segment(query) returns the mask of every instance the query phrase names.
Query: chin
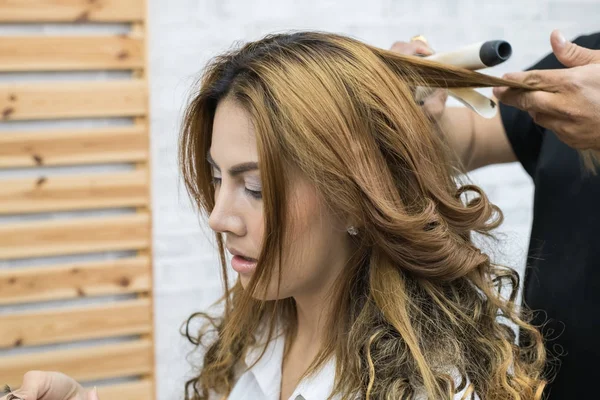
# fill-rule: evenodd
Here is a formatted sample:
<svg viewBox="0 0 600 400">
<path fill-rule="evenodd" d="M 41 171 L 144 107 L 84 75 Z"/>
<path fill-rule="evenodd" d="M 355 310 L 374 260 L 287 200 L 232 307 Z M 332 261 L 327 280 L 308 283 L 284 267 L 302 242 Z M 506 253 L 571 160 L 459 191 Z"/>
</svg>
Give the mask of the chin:
<svg viewBox="0 0 600 400">
<path fill-rule="evenodd" d="M 242 286 L 244 290 L 248 287 L 250 280 L 251 277 L 245 275 L 239 274 L 238 277 L 238 279 Z"/>
<path fill-rule="evenodd" d="M 272 284 L 265 296 L 263 296 L 264 290 L 261 290 L 260 287 L 255 290 L 256 293 L 260 294 L 260 296 L 254 294 L 252 297 L 257 300 L 268 301 L 280 300 L 286 298 L 291 297 L 291 295 L 287 294 L 280 290 L 279 295 L 277 292 L 276 284 Z M 250 280 L 252 276 L 243 275 L 239 275 L 239 280 L 241 284 L 243 289 L 246 290 L 249 285 Z"/>
</svg>

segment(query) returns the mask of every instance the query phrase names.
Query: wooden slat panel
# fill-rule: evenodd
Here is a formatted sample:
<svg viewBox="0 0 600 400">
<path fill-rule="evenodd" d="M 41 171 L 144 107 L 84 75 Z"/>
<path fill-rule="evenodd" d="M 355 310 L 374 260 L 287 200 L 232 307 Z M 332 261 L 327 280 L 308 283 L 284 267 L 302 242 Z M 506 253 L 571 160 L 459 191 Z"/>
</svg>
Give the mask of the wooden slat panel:
<svg viewBox="0 0 600 400">
<path fill-rule="evenodd" d="M 0 305 L 23 303 L 42 301 L 71 299 L 81 297 L 88 297 L 150 291 L 150 259 L 146 256 L 129 257 L 109 261 L 78 263 L 53 267 L 47 266 L 42 267 L 14 268 L 0 270 Z"/>
<path fill-rule="evenodd" d="M 63 220 L 0 225 L 0 259 L 12 259 L 111 251 L 144 249 L 149 246 L 149 235 L 150 221 L 147 213 L 135 213 L 137 214 L 106 218 L 84 218 L 72 220 Z"/>
<path fill-rule="evenodd" d="M 82 131 L 78 130 L 34 132 L 0 132 L 0 167 L 29 167 L 46 165 L 48 166 L 121 162 L 138 162 L 148 160 L 148 135 L 146 126 L 125 126 L 111 128 L 93 129 Z"/>
<path fill-rule="evenodd" d="M 146 334 L 151 331 L 151 306 L 149 298 L 142 298 L 134 300 L 91 306 L 10 314 L 0 315 L 0 348 L 50 344 L 81 340 L 130 335 Z"/>
<path fill-rule="evenodd" d="M 105 399 L 109 400 L 114 399 L 141 400 L 148 400 L 153 398 L 153 384 L 151 380 L 141 380 L 139 381 L 116 385 L 108 386 L 98 386 L 97 388 L 100 399 Z"/>
<path fill-rule="evenodd" d="M 144 18 L 144 0 L 45 0 L 0 0 L 0 22 L 82 22 L 86 21 L 97 22 L 122 22 L 139 21 Z"/>
<path fill-rule="evenodd" d="M 108 81 L 86 82 L 20 83 L 0 85 L 0 118 L 4 120 L 19 120 L 100 117 L 130 117 L 144 115 L 147 110 L 147 87 L 143 80 L 130 79 L 132 80 L 114 80 Z"/>
<path fill-rule="evenodd" d="M 112 36 L 67 36 L 61 37 L 53 36 L 26 36 L 22 37 L 8 36 L 0 37 L 0 71 L 54 71 L 77 70 L 108 70 L 142 68 L 144 66 L 143 59 L 143 39 L 122 35 Z"/>
<path fill-rule="evenodd" d="M 73 298 L 145 292 L 150 290 L 150 258 L 146 256 L 134 257 L 98 262 L 73 263 L 68 265 L 19 268 L 12 268 L 0 270 L 0 305 L 56 300 L 75 299 Z"/>
<path fill-rule="evenodd" d="M 116 207 L 139 207 L 148 205 L 148 184 L 147 171 L 141 169 L 135 171 L 122 173 L 66 176 L 62 176 L 0 180 L 1 191 L 0 192 L 0 214 L 10 214 L 44 212 L 71 210 L 98 209 Z"/>
<path fill-rule="evenodd" d="M 0 364 L 0 374 L 4 384 L 17 387 L 21 384 L 24 373 L 30 370 L 60 371 L 72 377 L 79 382 L 93 380 L 108 379 L 118 377 L 143 375 L 149 373 L 152 368 L 152 344 L 150 340 L 139 340 L 119 344 L 88 347 L 56 351 L 41 352 L 23 355 L 7 356 L 2 357 Z"/>
</svg>

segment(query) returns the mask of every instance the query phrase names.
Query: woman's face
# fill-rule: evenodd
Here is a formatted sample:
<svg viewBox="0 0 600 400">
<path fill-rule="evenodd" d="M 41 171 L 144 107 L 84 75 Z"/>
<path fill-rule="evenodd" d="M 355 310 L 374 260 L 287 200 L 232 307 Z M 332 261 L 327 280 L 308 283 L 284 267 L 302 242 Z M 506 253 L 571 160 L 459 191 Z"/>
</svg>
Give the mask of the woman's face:
<svg viewBox="0 0 600 400">
<path fill-rule="evenodd" d="M 265 232 L 261 182 L 254 128 L 247 112 L 230 98 L 219 102 L 214 119 L 209 161 L 212 165 L 215 188 L 215 206 L 209 217 L 209 224 L 212 230 L 224 234 L 227 249 L 232 256 L 231 266 L 239 275 L 241 283 L 245 288 L 255 270 Z M 309 296 L 327 291 L 344 266 L 349 257 L 351 245 L 346 229 L 348 224 L 335 217 L 321 202 L 314 186 L 297 170 L 284 171 L 289 180 L 287 213 L 289 217 L 287 237 L 289 245 L 284 245 L 283 254 L 281 286 L 277 295 L 278 274 L 275 268 L 268 286 L 266 300 L 281 299 L 288 297 Z"/>
</svg>

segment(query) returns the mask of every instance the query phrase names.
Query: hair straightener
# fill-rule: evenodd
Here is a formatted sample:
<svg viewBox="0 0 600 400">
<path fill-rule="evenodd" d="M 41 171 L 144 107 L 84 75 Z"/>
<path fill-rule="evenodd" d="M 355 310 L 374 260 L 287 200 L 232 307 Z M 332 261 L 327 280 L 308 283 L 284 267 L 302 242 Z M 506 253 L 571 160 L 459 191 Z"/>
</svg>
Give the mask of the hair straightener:
<svg viewBox="0 0 600 400">
<path fill-rule="evenodd" d="M 509 59 L 512 53 L 511 45 L 507 42 L 503 40 L 491 40 L 472 44 L 453 51 L 438 53 L 424 57 L 426 59 L 471 70 L 477 70 L 494 66 L 499 64 Z M 480 115 L 486 118 L 492 118 L 497 112 L 497 104 L 492 100 L 473 89 L 467 88 L 453 88 L 448 90 L 449 95 L 456 99 Z"/>
</svg>

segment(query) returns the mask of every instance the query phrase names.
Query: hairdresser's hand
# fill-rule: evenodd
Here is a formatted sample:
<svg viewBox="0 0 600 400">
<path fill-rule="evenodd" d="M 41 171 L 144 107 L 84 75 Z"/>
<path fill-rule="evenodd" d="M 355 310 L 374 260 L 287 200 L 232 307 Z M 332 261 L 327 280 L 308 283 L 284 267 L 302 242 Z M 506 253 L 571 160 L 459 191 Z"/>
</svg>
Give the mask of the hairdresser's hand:
<svg viewBox="0 0 600 400">
<path fill-rule="evenodd" d="M 506 74 L 504 78 L 528 84 L 544 86 L 548 91 L 525 91 L 503 88 L 494 88 L 494 94 L 502 102 L 528 112 L 537 124 L 554 131 L 561 140 L 573 148 L 600 150 L 600 50 L 589 50 L 565 40 L 561 33 L 555 30 L 551 36 L 551 45 L 558 60 L 568 68 L 556 70 L 537 70 Z"/>
<path fill-rule="evenodd" d="M 35 371 L 29 371 L 24 376 L 22 386 L 3 397 L 0 400 L 15 400 L 19 399 L 28 400 L 99 400 L 98 396 L 95 390 L 86 390 L 72 378 L 64 374 L 57 372 Z"/>
<path fill-rule="evenodd" d="M 432 119 L 438 121 L 441 117 L 445 109 L 445 106 L 448 95 L 447 90 L 441 89 L 436 89 L 422 101 L 422 106 L 426 114 Z M 391 51 L 406 55 L 416 55 L 427 56 L 433 54 L 433 50 L 425 43 L 419 40 L 408 42 L 395 42 L 391 48 Z"/>
</svg>

